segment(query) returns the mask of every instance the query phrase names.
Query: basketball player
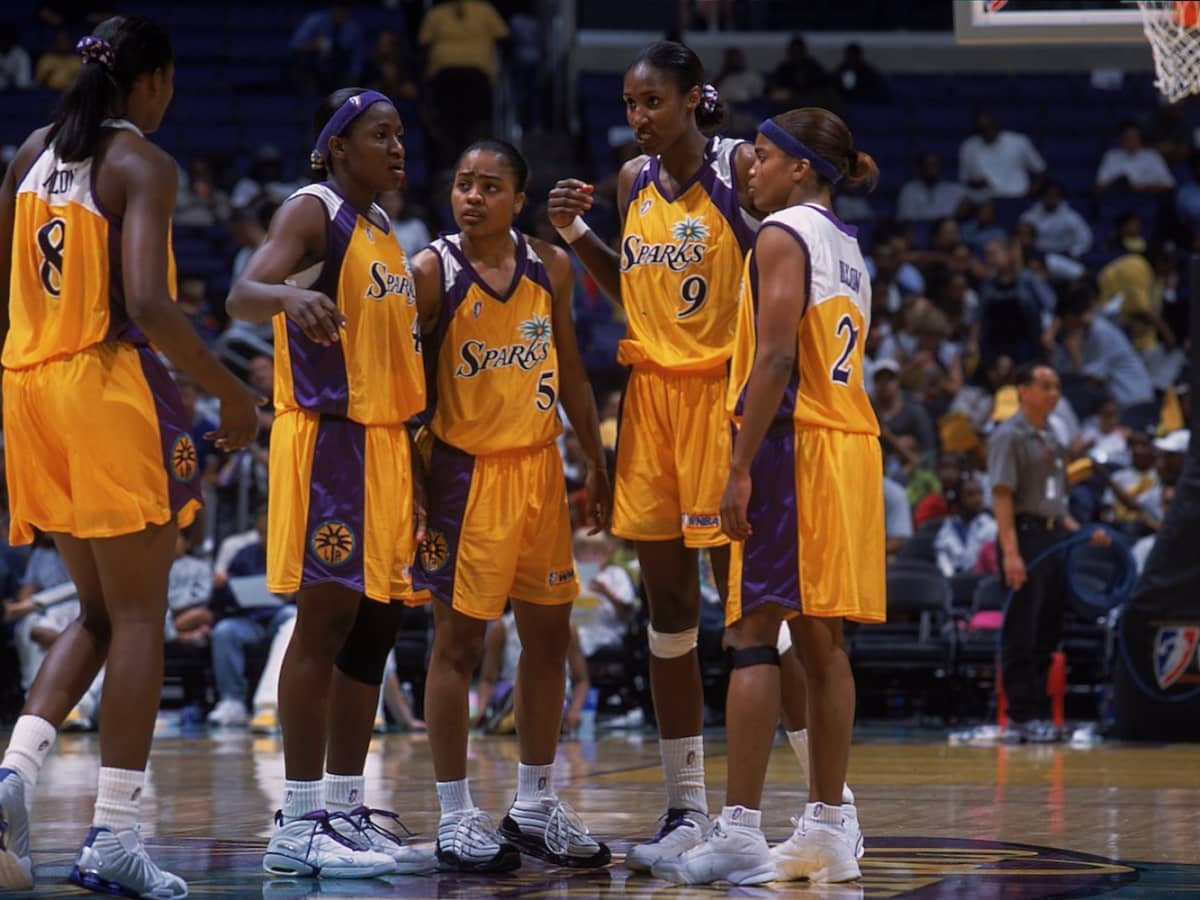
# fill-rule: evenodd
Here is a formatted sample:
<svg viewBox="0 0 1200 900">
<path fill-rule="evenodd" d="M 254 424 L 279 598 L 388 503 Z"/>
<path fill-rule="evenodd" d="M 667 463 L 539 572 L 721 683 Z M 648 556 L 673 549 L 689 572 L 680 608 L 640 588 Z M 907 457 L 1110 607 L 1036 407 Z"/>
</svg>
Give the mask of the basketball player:
<svg viewBox="0 0 1200 900">
<path fill-rule="evenodd" d="M 172 301 L 173 263 L 169 249 L 170 221 L 176 189 L 176 162 L 143 137 L 158 128 L 172 96 L 174 68 L 170 40 L 161 28 L 141 16 L 109 17 L 77 45 L 84 62 L 52 125 L 32 132 L 19 149 L 0 187 L 0 291 L 4 291 L 4 428 L 12 543 L 29 544 L 35 527 L 51 535 L 79 593 L 81 616 L 57 639 L 37 675 L 0 767 L 0 887 L 27 891 L 33 884 L 27 818 L 39 771 L 54 741 L 57 728 L 108 660 L 101 710 L 99 787 L 93 822 L 69 880 L 91 890 L 166 898 L 186 897 L 186 882 L 156 865 L 145 852 L 137 823 L 163 674 L 163 632 L 168 580 L 178 528 L 190 524 L 201 501 L 197 457 L 178 391 L 151 343 L 185 374 L 221 399 L 221 425 L 212 437 L 229 451 L 251 444 L 256 432 L 256 396 L 218 363 Z"/>
<path fill-rule="evenodd" d="M 734 543 L 726 621 L 726 642 L 732 670 L 727 701 L 728 771 L 727 803 L 705 843 L 653 867 L 654 875 L 678 882 L 756 884 L 780 878 L 832 883 L 859 878 L 855 836 L 841 807 L 854 711 L 854 682 L 843 640 L 842 619 L 876 623 L 885 619 L 884 526 L 878 425 L 863 383 L 863 349 L 870 323 L 870 282 L 854 231 L 831 213 L 833 185 L 874 187 L 879 173 L 871 157 L 854 149 L 852 135 L 839 117 L 818 107 L 790 111 L 760 124 L 749 185 L 756 206 L 767 213 L 745 266 L 728 405 L 739 427 L 722 504 L 722 525 Z M 760 828 L 762 788 L 778 715 L 779 678 L 778 627 L 787 618 L 807 677 L 811 759 L 810 798 L 793 836 L 771 854 Z"/>
<path fill-rule="evenodd" d="M 608 524 L 610 493 L 593 394 L 577 348 L 571 314 L 574 276 L 566 252 L 514 230 L 513 221 L 525 203 L 527 164 L 515 148 L 498 140 L 472 144 L 458 160 L 450 200 L 459 232 L 440 238 L 413 259 L 421 308 L 433 296 L 441 309 L 430 361 L 436 400 L 430 424 L 433 440 L 429 470 L 430 523 L 419 557 L 417 585 L 428 589 L 434 601 L 435 636 L 426 689 L 426 720 L 441 808 L 436 854 L 443 868 L 464 872 L 490 872 L 516 869 L 522 852 L 564 867 L 596 867 L 609 863 L 609 849 L 591 837 L 577 815 L 554 791 L 553 766 L 562 719 L 571 608 L 578 591 L 563 468 L 555 438 L 560 434 L 559 401 L 576 431 L 587 462 L 585 481 L 589 513 L 597 531 Z M 498 829 L 471 798 L 467 775 L 468 689 L 483 650 L 487 622 L 501 617 L 510 598 L 522 647 L 515 688 L 515 708 L 520 749 L 516 798 Z"/>
<path fill-rule="evenodd" d="M 699 621 L 698 548 L 709 548 L 717 583 L 724 592 L 728 579 L 728 540 L 721 531 L 718 506 L 732 448 L 724 401 L 742 262 L 757 227 L 745 189 L 754 154 L 749 143 L 704 137 L 724 116 L 715 88 L 704 84 L 702 63 L 690 49 L 675 42 L 659 42 L 644 49 L 626 72 L 623 88 L 628 120 L 644 154 L 625 164 L 618 177 L 618 207 L 624 232 L 619 255 L 591 233 L 581 217 L 592 205 L 592 187 L 572 178 L 560 181 L 550 193 L 549 217 L 608 296 L 624 307 L 629 327 L 617 358 L 632 367 L 621 415 L 612 532 L 635 542 L 650 605 L 651 678 L 667 792 L 667 815 L 657 837 L 630 850 L 626 863 L 636 871 L 648 871 L 659 857 L 672 857 L 703 840 L 709 827 L 703 763 L 703 700 L 696 647 Z"/>
<path fill-rule="evenodd" d="M 251 322 L 274 321 L 276 418 L 271 433 L 268 586 L 275 593 L 297 593 L 297 622 L 281 669 L 279 694 L 286 774 L 284 801 L 262 865 L 270 874 L 354 878 L 421 869 L 433 862 L 373 822 L 363 800 L 363 768 L 386 660 L 396 635 L 404 599 L 411 596 L 410 568 L 415 544 L 412 464 L 406 420 L 426 405 L 420 334 L 411 270 L 375 197 L 404 183 L 403 127 L 393 104 L 381 93 L 348 87 L 329 95 L 317 113 L 314 163 L 329 179 L 298 190 L 275 215 L 266 239 L 232 289 L 227 304 L 231 316 Z M 416 531 L 424 527 L 418 505 Z"/>
</svg>

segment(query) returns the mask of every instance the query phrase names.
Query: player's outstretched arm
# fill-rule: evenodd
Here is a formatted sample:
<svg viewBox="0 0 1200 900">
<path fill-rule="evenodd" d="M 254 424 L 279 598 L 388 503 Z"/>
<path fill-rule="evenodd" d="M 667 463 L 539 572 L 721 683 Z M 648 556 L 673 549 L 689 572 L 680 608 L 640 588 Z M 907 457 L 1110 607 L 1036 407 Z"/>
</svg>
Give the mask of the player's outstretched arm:
<svg viewBox="0 0 1200 900">
<path fill-rule="evenodd" d="M 257 407 L 267 401 L 253 392 L 216 359 L 171 297 L 168 282 L 169 257 L 168 239 L 177 186 L 177 163 L 159 148 L 142 140 L 118 135 L 109 154 L 110 166 L 124 182 L 125 203 L 122 232 L 123 285 L 127 312 L 132 320 L 172 364 L 221 401 L 219 430 L 209 435 L 222 449 L 233 450 L 249 445 L 256 438 L 258 426 Z M 127 145 L 118 149 L 117 140 Z"/>
<path fill-rule="evenodd" d="M 225 307 L 232 317 L 253 323 L 266 322 L 281 312 L 298 325 L 307 338 L 326 347 L 339 340 L 338 329 L 347 322 L 335 302 L 322 293 L 301 288 L 289 282 L 289 276 L 324 261 L 327 222 L 324 205 L 316 197 L 302 196 L 285 203 L 273 217 L 266 241 L 256 251 L 231 289 Z"/>
<path fill-rule="evenodd" d="M 560 401 L 579 440 L 587 465 L 585 485 L 588 497 L 588 513 L 595 533 L 607 527 L 611 508 L 611 490 L 599 427 L 598 414 L 592 389 L 578 349 L 571 309 L 574 281 L 572 268 L 564 250 L 531 238 L 532 245 L 547 267 L 554 291 L 554 302 L 552 316 L 552 333 L 558 357 Z"/>
</svg>

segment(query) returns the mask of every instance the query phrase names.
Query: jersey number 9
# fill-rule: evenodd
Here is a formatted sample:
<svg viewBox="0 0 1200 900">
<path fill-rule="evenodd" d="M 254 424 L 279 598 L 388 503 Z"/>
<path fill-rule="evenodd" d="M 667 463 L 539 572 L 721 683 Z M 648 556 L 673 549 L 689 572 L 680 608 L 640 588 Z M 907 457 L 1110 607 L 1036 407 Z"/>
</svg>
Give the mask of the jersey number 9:
<svg viewBox="0 0 1200 900">
<path fill-rule="evenodd" d="M 677 313 L 677 319 L 686 319 L 698 312 L 703 306 L 707 298 L 708 286 L 706 279 L 699 275 L 691 275 L 683 280 L 680 290 L 681 298 L 686 307 Z"/>
</svg>

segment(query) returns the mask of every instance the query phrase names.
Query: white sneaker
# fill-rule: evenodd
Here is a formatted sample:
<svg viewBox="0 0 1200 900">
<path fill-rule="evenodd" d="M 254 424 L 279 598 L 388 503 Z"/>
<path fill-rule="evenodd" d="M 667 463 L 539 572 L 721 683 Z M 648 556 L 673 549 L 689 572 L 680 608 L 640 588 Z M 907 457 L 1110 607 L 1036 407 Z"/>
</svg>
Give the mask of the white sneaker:
<svg viewBox="0 0 1200 900">
<path fill-rule="evenodd" d="M 683 809 L 668 809 L 664 823 L 655 837 L 630 849 L 626 857 L 626 865 L 631 871 L 650 872 L 654 864 L 660 860 L 675 857 L 700 844 L 705 840 L 712 826 L 708 818 L 698 811 Z"/>
<path fill-rule="evenodd" d="M 771 850 L 779 880 L 792 880 L 807 879 L 812 882 L 831 883 L 849 881 L 862 877 L 856 856 L 862 839 L 857 827 L 857 816 L 854 817 L 852 830 L 849 816 L 844 811 L 839 825 L 814 820 L 821 814 L 824 804 L 808 803 L 801 817 L 792 819 L 795 829 L 791 838 Z"/>
<path fill-rule="evenodd" d="M 564 801 L 558 798 L 544 800 L 515 802 L 499 826 L 499 833 L 525 853 L 554 865 L 573 868 L 594 868 L 607 865 L 612 857 L 608 847 L 591 837 L 587 827 L 577 813 Z"/>
<path fill-rule="evenodd" d="M 276 814 L 277 829 L 272 836 L 263 859 L 263 869 L 273 875 L 336 878 L 371 878 L 395 872 L 395 864 L 391 856 L 368 848 L 360 839 L 347 837 L 345 833 L 356 833 L 354 826 L 347 823 L 342 834 L 331 823 L 331 818 L 346 821 L 344 814 L 329 814 L 322 810 L 317 810 L 284 825 L 281 811 Z"/>
<path fill-rule="evenodd" d="M 0 888 L 11 890 L 30 890 L 33 885 L 32 863 L 30 854 L 28 818 L 25 800 L 25 784 L 19 773 L 12 769 L 0 768 Z"/>
<path fill-rule="evenodd" d="M 232 727 L 241 727 L 249 724 L 249 715 L 245 703 L 235 699 L 222 699 L 208 716 L 207 720 L 210 725 Z"/>
<path fill-rule="evenodd" d="M 433 846 L 427 843 L 422 847 L 405 840 L 413 835 L 394 812 L 360 806 L 345 814 L 345 819 L 335 818 L 330 821 L 339 832 L 372 850 L 390 856 L 394 863 L 393 874 L 412 874 L 431 871 L 436 868 L 437 862 Z M 403 836 L 375 821 L 372 817 L 393 820 Z"/>
<path fill-rule="evenodd" d="M 183 879 L 158 867 L 148 856 L 138 827 L 115 832 L 108 828 L 92 826 L 69 877 L 70 882 L 95 892 L 162 900 L 179 900 L 188 896 L 188 887 Z"/>
<path fill-rule="evenodd" d="M 486 812 L 476 807 L 463 812 L 442 815 L 439 825 L 436 854 L 441 870 L 475 873 L 513 871 L 521 866 L 520 850 L 500 834 Z"/>
<path fill-rule="evenodd" d="M 675 857 L 661 858 L 651 867 L 654 877 L 680 884 L 706 884 L 718 881 L 726 881 L 735 885 L 754 885 L 766 883 L 776 879 L 776 867 L 761 829 L 735 824 L 721 816 L 716 819 L 704 841 Z"/>
</svg>

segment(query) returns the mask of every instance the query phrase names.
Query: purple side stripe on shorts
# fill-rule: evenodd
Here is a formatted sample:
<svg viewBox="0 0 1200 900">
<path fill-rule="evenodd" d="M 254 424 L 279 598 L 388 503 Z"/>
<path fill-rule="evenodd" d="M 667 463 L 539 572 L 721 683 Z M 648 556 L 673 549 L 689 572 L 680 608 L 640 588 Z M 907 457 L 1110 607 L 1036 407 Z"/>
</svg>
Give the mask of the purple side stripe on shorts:
<svg viewBox="0 0 1200 900">
<path fill-rule="evenodd" d="M 751 467 L 752 491 L 748 508 L 748 520 L 754 533 L 745 544 L 742 574 L 742 611 L 744 615 L 763 603 L 772 602 L 791 609 L 801 610 L 799 573 L 797 501 L 795 487 L 795 457 L 794 430 L 791 422 L 773 424 L 755 457 Z"/>
<path fill-rule="evenodd" d="M 322 416 L 319 421 L 310 479 L 309 508 L 301 588 L 323 582 L 337 582 L 362 594 L 365 588 L 362 545 L 365 515 L 365 426 L 341 417 Z"/>
<path fill-rule="evenodd" d="M 432 450 L 428 488 L 429 517 L 426 541 L 417 551 L 413 573 L 415 590 L 428 590 L 437 599 L 448 604 L 453 603 L 458 548 L 474 473 L 475 457 L 440 440 L 435 440 Z"/>
<path fill-rule="evenodd" d="M 155 351 L 148 347 L 137 347 L 138 356 L 142 371 L 153 398 L 167 481 L 169 508 L 174 516 L 190 501 L 202 502 L 202 491 L 197 452 L 176 384 Z"/>
</svg>

